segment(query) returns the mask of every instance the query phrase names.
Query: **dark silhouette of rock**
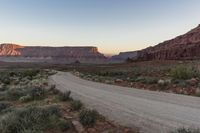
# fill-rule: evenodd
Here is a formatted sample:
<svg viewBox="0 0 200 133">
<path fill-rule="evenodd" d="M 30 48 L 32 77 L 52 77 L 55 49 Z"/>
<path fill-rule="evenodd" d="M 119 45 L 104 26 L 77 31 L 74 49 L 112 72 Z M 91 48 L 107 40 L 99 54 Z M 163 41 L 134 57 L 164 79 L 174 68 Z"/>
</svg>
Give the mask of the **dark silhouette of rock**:
<svg viewBox="0 0 200 133">
<path fill-rule="evenodd" d="M 121 52 L 117 55 L 112 56 L 110 60 L 113 61 L 122 61 L 123 62 L 127 60 L 128 58 L 133 60 L 136 59 L 137 59 L 138 55 L 138 51 L 130 51 L 128 52 Z"/>
</svg>

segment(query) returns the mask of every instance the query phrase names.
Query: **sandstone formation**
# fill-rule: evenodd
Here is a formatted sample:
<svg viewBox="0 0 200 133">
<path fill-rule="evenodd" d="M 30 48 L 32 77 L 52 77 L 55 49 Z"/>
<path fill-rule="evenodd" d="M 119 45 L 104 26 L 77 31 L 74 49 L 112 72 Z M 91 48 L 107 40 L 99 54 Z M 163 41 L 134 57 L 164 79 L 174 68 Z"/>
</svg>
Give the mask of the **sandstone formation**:
<svg viewBox="0 0 200 133">
<path fill-rule="evenodd" d="M 183 35 L 177 37 L 171 40 L 166 41 L 155 46 L 144 49 L 139 52 L 138 53 L 138 59 L 143 60 L 179 60 L 196 59 L 200 59 L 200 24 L 199 26 L 193 29 L 187 33 Z"/>
<path fill-rule="evenodd" d="M 54 62 L 54 61 L 62 63 L 73 62 L 77 61 L 84 62 L 93 63 L 100 62 L 106 60 L 106 57 L 102 54 L 100 53 L 96 47 L 55 47 L 27 46 L 22 46 L 14 44 L 1 44 L 0 47 L 0 60 L 7 61 L 5 60 L 11 61 L 9 60 L 18 61 L 43 61 L 47 61 Z"/>
</svg>

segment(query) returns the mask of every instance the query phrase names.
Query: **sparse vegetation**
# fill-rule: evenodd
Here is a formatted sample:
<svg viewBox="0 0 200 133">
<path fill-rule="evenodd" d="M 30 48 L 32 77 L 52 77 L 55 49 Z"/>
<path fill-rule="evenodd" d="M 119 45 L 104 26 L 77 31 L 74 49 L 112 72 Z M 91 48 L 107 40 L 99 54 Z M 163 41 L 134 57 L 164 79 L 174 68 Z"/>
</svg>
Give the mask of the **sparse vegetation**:
<svg viewBox="0 0 200 133">
<path fill-rule="evenodd" d="M 95 123 L 97 119 L 98 115 L 98 113 L 94 110 L 90 110 L 84 109 L 86 110 L 82 110 L 79 115 L 80 122 L 85 126 L 93 126 Z"/>
<path fill-rule="evenodd" d="M 72 110 L 76 111 L 81 109 L 83 105 L 81 102 L 82 101 L 77 100 L 73 100 L 71 103 Z"/>
<path fill-rule="evenodd" d="M 54 132 L 58 133 L 67 132 L 76 132 L 76 128 L 72 122 L 73 120 L 77 120 L 80 113 L 81 119 L 80 119 L 85 125 L 90 125 L 96 126 L 95 123 L 97 118 L 93 111 L 88 110 L 88 112 L 84 113 L 80 110 L 84 107 L 80 100 L 74 100 L 70 97 L 71 91 L 61 92 L 57 89 L 55 85 L 49 85 L 46 81 L 50 72 L 41 70 L 27 69 L 29 70 L 24 70 L 8 71 L 0 72 L 1 76 L 0 77 L 0 133 L 39 133 Z M 111 129 L 107 128 L 98 128 L 100 132 Z M 107 127 L 105 126 L 110 125 L 104 120 L 102 126 Z M 87 126 L 85 127 L 87 131 Z"/>
<path fill-rule="evenodd" d="M 198 77 L 200 74 L 198 70 L 194 67 L 188 66 L 178 66 L 174 68 L 172 68 L 170 73 L 173 78 L 178 79 L 184 79 L 182 80 L 190 79 L 196 77 Z"/>
<path fill-rule="evenodd" d="M 51 109 L 49 108 L 36 107 L 32 106 L 34 107 L 29 107 L 17 109 L 11 112 L 6 114 L 5 116 L 0 119 L 0 132 L 3 133 L 14 133 L 14 132 L 18 133 L 22 133 L 26 131 L 27 130 L 32 131 L 30 130 L 36 131 L 40 131 L 44 130 L 48 128 L 57 121 L 58 121 L 59 117 L 59 113 L 58 115 L 57 112 L 49 110 Z"/>
<path fill-rule="evenodd" d="M 186 95 L 199 96 L 199 90 L 198 92 L 200 81 L 200 77 L 199 62 L 195 61 L 148 61 L 144 62 L 137 62 L 118 64 L 113 64 L 96 66 L 92 66 L 88 68 L 85 67 L 81 68 L 77 68 L 77 71 L 73 71 L 75 75 L 85 79 L 97 82 L 100 82 L 108 84 L 113 84 L 121 86 L 130 87 L 141 89 L 145 89 L 155 91 L 165 91 L 163 92 L 182 94 Z"/>
<path fill-rule="evenodd" d="M 57 125 L 58 125 L 59 129 L 63 132 L 64 132 L 72 128 L 73 126 L 72 122 L 69 120 L 68 120 L 63 119 L 59 121 Z"/>
</svg>

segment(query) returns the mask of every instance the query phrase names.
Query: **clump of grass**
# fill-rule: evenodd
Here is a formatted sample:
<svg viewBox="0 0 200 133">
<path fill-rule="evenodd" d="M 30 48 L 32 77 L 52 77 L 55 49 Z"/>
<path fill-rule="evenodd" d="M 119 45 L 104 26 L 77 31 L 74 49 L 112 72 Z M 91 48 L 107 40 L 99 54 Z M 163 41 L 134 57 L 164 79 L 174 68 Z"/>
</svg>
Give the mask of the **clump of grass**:
<svg viewBox="0 0 200 133">
<path fill-rule="evenodd" d="M 59 124 L 57 124 L 60 131 L 64 132 L 72 128 L 73 126 L 72 122 L 69 120 L 62 119 L 57 123 Z"/>
<path fill-rule="evenodd" d="M 182 127 L 184 128 L 180 128 L 176 130 L 171 132 L 172 133 L 200 133 L 200 129 L 186 128 Z"/>
<path fill-rule="evenodd" d="M 67 91 L 65 92 L 60 92 L 58 95 L 58 99 L 61 101 L 66 101 L 71 100 L 70 94 L 71 96 L 71 91 Z"/>
<path fill-rule="evenodd" d="M 79 119 L 82 125 L 85 126 L 93 126 L 96 122 L 98 116 L 98 112 L 94 110 L 90 110 L 87 109 L 83 110 L 82 110 L 79 115 Z"/>
<path fill-rule="evenodd" d="M 71 104 L 72 110 L 77 111 L 81 109 L 83 105 L 81 101 L 77 100 L 75 100 L 71 102 Z"/>
<path fill-rule="evenodd" d="M 27 131 L 31 132 L 34 131 L 42 131 L 46 129 L 53 128 L 53 125 L 58 121 L 59 117 L 60 114 L 58 112 L 52 111 L 52 108 L 33 107 L 29 107 L 25 108 L 17 109 L 4 115 L 4 117 L 1 117 L 0 122 L 0 132 L 3 133 L 23 133 Z"/>
<path fill-rule="evenodd" d="M 199 70 L 198 69 L 194 67 L 184 66 L 178 66 L 176 67 L 172 69 L 171 68 L 170 74 L 173 78 L 178 79 L 182 79 L 184 80 L 194 78 L 199 76 L 200 74 Z"/>
</svg>

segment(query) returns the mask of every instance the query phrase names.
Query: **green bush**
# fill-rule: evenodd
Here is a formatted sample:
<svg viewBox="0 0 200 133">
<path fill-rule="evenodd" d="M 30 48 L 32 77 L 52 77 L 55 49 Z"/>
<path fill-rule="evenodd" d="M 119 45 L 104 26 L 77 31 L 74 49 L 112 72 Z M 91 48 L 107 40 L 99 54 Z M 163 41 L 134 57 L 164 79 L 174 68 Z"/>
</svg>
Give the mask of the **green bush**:
<svg viewBox="0 0 200 133">
<path fill-rule="evenodd" d="M 79 119 L 82 125 L 85 126 L 93 126 L 96 122 L 98 115 L 98 113 L 94 110 L 90 110 L 84 109 L 86 110 L 82 110 L 79 115 Z"/>
<path fill-rule="evenodd" d="M 180 128 L 176 130 L 171 132 L 172 133 L 200 133 L 200 129 L 184 128 Z"/>
<path fill-rule="evenodd" d="M 60 92 L 58 95 L 59 100 L 62 101 L 67 101 L 71 99 L 70 94 L 71 96 L 71 91 L 68 91 L 64 92 Z"/>
<path fill-rule="evenodd" d="M 82 101 L 76 100 L 72 101 L 71 104 L 72 110 L 76 111 L 81 109 L 83 105 L 81 102 Z"/>
<path fill-rule="evenodd" d="M 55 123 L 56 122 L 57 122 L 59 118 L 59 114 L 57 114 L 57 112 L 50 110 L 50 108 L 32 107 L 28 107 L 26 108 L 22 108 L 8 113 L 3 116 L 5 117 L 1 117 L 0 120 L 0 132 L 3 133 L 23 133 L 29 131 L 29 132 L 34 131 L 42 131 L 46 129 L 53 128 Z"/>
<path fill-rule="evenodd" d="M 58 127 L 60 131 L 64 132 L 72 128 L 73 126 L 72 122 L 69 120 L 61 119 L 58 123 Z"/>
<path fill-rule="evenodd" d="M 170 74 L 173 78 L 178 79 L 184 79 L 182 80 L 190 79 L 196 77 L 198 77 L 200 74 L 199 69 L 198 71 L 195 67 L 183 66 L 178 66 L 176 67 L 172 69 L 171 68 Z"/>
</svg>

